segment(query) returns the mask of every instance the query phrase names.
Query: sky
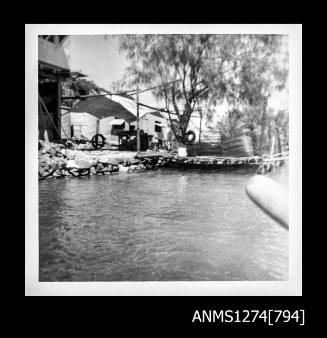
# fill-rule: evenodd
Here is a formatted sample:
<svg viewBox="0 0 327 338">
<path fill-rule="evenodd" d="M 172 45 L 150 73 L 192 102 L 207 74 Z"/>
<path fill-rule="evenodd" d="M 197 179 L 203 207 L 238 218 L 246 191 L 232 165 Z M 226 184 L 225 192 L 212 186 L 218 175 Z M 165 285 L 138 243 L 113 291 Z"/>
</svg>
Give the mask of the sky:
<svg viewBox="0 0 327 338">
<path fill-rule="evenodd" d="M 92 80 L 99 86 L 110 91 L 113 82 L 119 80 L 123 77 L 126 68 L 129 64 L 129 62 L 122 52 L 120 53 L 119 48 L 119 44 L 117 40 L 111 36 L 97 35 L 74 35 L 69 38 L 70 40 L 71 66 L 73 70 L 82 72 L 83 74 L 88 75 L 87 79 Z M 140 93 L 140 102 L 158 107 L 158 104 L 150 92 Z"/>
<path fill-rule="evenodd" d="M 119 44 L 117 39 L 109 35 L 71 35 L 67 43 L 69 49 L 71 69 L 75 71 L 80 71 L 88 76 L 87 79 L 92 80 L 98 85 L 110 91 L 112 83 L 122 78 L 126 68 L 129 65 L 129 61 L 122 52 L 119 51 Z M 279 93 L 274 93 L 268 102 L 268 106 L 272 107 L 275 112 L 288 106 L 288 92 L 284 91 Z M 151 106 L 164 108 L 163 103 L 157 102 L 150 92 L 141 93 L 139 97 L 140 102 Z M 217 107 L 217 117 L 221 116 L 228 108 L 227 104 Z M 195 118 L 192 123 L 199 127 L 199 118 Z M 285 39 L 284 48 L 289 48 Z"/>
</svg>

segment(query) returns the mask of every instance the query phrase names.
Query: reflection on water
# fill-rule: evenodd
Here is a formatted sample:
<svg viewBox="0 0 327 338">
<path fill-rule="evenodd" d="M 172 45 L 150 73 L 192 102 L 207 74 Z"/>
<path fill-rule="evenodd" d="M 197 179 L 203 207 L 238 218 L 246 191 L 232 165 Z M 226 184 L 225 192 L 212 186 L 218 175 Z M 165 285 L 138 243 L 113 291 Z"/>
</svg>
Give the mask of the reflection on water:
<svg viewBox="0 0 327 338">
<path fill-rule="evenodd" d="M 180 281 L 265 280 L 288 280 L 288 232 L 273 221 L 254 205 L 246 196 L 244 188 L 253 173 L 232 172 L 228 173 L 191 170 L 183 171 L 168 169 L 108 176 L 99 176 L 43 181 L 39 181 L 39 211 L 40 281 Z"/>
</svg>

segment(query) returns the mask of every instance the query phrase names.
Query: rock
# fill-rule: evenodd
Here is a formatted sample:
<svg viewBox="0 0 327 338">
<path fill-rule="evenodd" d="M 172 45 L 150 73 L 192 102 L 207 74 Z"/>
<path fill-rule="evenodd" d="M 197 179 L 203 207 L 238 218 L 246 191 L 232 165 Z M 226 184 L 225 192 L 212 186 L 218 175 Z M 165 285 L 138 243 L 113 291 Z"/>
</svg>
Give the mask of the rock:
<svg viewBox="0 0 327 338">
<path fill-rule="evenodd" d="M 46 153 L 45 153 L 42 151 L 43 152 L 41 156 L 39 157 L 41 160 L 48 161 L 46 160 L 50 159 L 50 154 Z"/>
<path fill-rule="evenodd" d="M 97 169 L 96 171 L 95 167 L 91 167 L 90 172 L 90 173 L 94 175 L 97 174 Z"/>
<path fill-rule="evenodd" d="M 83 159 L 88 158 L 88 155 L 81 151 L 82 150 L 75 149 L 77 150 L 73 150 L 75 157 L 76 158 Z"/>
<path fill-rule="evenodd" d="M 110 158 L 108 161 L 108 164 L 111 165 L 118 165 L 119 162 L 115 159 Z"/>
<path fill-rule="evenodd" d="M 86 176 L 90 175 L 90 169 L 78 169 L 79 175 L 80 176 Z"/>
<path fill-rule="evenodd" d="M 74 159 L 75 157 L 75 151 L 70 149 L 65 149 L 65 152 L 63 153 L 67 159 Z"/>
<path fill-rule="evenodd" d="M 41 140 L 39 140 L 39 149 L 42 149 L 44 151 L 49 151 L 51 148 L 51 143 Z"/>
<path fill-rule="evenodd" d="M 119 173 L 125 173 L 129 171 L 130 170 L 129 167 L 126 167 L 120 164 L 119 165 Z"/>
<path fill-rule="evenodd" d="M 119 172 L 119 166 L 117 165 L 111 165 L 111 172 Z"/>
<path fill-rule="evenodd" d="M 99 162 L 104 164 L 108 164 L 110 162 L 110 158 L 109 155 L 103 155 L 99 157 Z"/>
<path fill-rule="evenodd" d="M 89 169 L 94 166 L 93 165 L 92 161 L 90 161 L 82 159 L 74 159 L 76 160 L 71 160 L 67 161 L 66 167 L 69 168 L 84 169 Z"/>
<path fill-rule="evenodd" d="M 74 143 L 72 141 L 68 140 L 66 142 L 66 147 L 71 149 L 74 148 Z"/>
<path fill-rule="evenodd" d="M 47 152 L 50 154 L 54 157 L 56 156 L 58 152 L 57 151 L 56 149 L 52 148 Z"/>
<path fill-rule="evenodd" d="M 52 176 L 50 175 L 51 173 L 51 171 L 45 171 L 42 177 L 47 178 Z"/>
<path fill-rule="evenodd" d="M 49 165 L 44 165 L 43 167 L 45 171 L 50 171 L 51 169 Z"/>
<path fill-rule="evenodd" d="M 140 163 L 142 161 L 139 159 L 131 158 L 133 159 L 130 159 L 126 161 L 127 165 L 135 165 Z"/>
<path fill-rule="evenodd" d="M 39 165 L 45 168 L 52 169 L 58 168 L 58 162 L 56 160 L 49 157 L 43 157 L 43 155 L 41 159 L 39 159 Z"/>
<path fill-rule="evenodd" d="M 39 166 L 38 171 L 39 175 L 43 176 L 42 177 L 46 175 L 46 171 L 43 167 Z"/>
<path fill-rule="evenodd" d="M 66 162 L 66 167 L 69 168 L 77 168 L 77 166 L 74 160 L 68 160 L 67 164 Z"/>
<path fill-rule="evenodd" d="M 134 170 L 138 170 L 141 168 L 137 165 L 132 165 L 128 168 L 130 168 L 130 170 L 136 171 Z"/>
<path fill-rule="evenodd" d="M 51 159 L 51 161 L 50 168 L 55 169 L 59 169 L 59 165 L 58 161 L 54 160 L 56 159 Z"/>
<path fill-rule="evenodd" d="M 105 167 L 100 171 L 98 172 L 103 173 L 110 173 L 110 171 L 111 171 L 109 167 Z"/>
<path fill-rule="evenodd" d="M 58 170 L 56 170 L 53 174 L 54 177 L 60 177 L 61 176 L 61 172 L 58 168 Z"/>
<path fill-rule="evenodd" d="M 99 163 L 98 159 L 95 159 L 91 160 L 91 162 L 93 166 L 97 166 L 98 162 Z"/>
<path fill-rule="evenodd" d="M 96 167 L 97 171 L 102 171 L 105 169 L 103 165 L 104 164 L 98 163 Z"/>
<path fill-rule="evenodd" d="M 66 161 L 64 161 L 61 157 L 58 161 L 58 165 L 60 169 L 64 169 L 66 166 Z"/>
<path fill-rule="evenodd" d="M 71 176 L 76 177 L 80 174 L 79 173 L 78 169 L 74 169 L 76 168 L 72 169 L 71 169 L 68 171 Z"/>
</svg>

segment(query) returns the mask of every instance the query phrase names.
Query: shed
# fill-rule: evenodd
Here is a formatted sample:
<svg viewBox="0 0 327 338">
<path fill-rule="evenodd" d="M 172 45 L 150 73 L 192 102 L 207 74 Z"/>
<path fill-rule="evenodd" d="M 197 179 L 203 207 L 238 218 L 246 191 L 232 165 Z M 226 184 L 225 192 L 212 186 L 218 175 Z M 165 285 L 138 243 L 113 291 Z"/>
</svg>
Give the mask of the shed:
<svg viewBox="0 0 327 338">
<path fill-rule="evenodd" d="M 142 130 L 149 135 L 150 143 L 157 144 L 163 144 L 167 141 L 167 137 L 169 129 L 168 125 L 167 120 L 160 112 L 156 111 L 157 112 L 151 112 L 145 115 L 141 118 L 139 122 L 140 128 Z M 133 122 L 130 124 L 136 128 L 136 122 Z"/>
<path fill-rule="evenodd" d="M 71 109 L 71 112 L 86 112 L 91 114 L 100 119 L 108 117 L 115 117 L 124 120 L 129 123 L 136 120 L 137 116 L 137 106 L 135 101 L 119 95 L 104 95 L 104 94 L 91 97 L 79 102 L 76 106 Z M 139 116 L 140 118 L 146 114 L 153 111 L 153 109 L 149 109 L 141 106 L 139 106 Z"/>
<path fill-rule="evenodd" d="M 64 49 L 63 44 L 68 36 L 65 35 L 40 35 L 38 38 L 38 83 L 39 105 L 39 121 L 38 125 L 39 135 L 39 139 L 53 141 L 60 141 L 61 119 L 61 83 L 63 79 L 70 77 L 81 77 L 86 76 L 79 72 L 72 72 L 69 65 L 68 58 L 69 51 Z"/>
<path fill-rule="evenodd" d="M 136 102 L 132 99 L 117 95 L 104 95 L 104 94 L 87 98 L 86 100 L 80 102 L 68 112 L 62 115 L 62 124 L 66 134 L 70 137 L 81 134 L 90 139 L 97 133 L 103 134 L 108 140 L 114 144 L 118 142 L 117 131 L 128 131 L 132 129 L 136 130 L 137 108 Z M 162 140 L 166 139 L 167 131 L 164 129 L 167 128 L 167 120 L 158 112 L 154 112 L 152 109 L 139 106 L 140 128 L 145 133 L 152 136 L 154 143 L 158 140 Z"/>
</svg>

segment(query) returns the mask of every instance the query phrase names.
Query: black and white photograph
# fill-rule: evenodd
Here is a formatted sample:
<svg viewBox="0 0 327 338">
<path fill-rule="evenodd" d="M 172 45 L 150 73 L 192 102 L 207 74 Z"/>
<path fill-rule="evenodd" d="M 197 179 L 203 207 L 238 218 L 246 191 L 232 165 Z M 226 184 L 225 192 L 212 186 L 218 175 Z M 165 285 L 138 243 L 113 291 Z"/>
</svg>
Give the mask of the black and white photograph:
<svg viewBox="0 0 327 338">
<path fill-rule="evenodd" d="M 26 24 L 25 29 L 25 178 L 25 270 L 25 293 L 31 295 L 301 295 L 301 221 L 301 25 L 284 24 L 218 25 L 132 25 Z"/>
</svg>

